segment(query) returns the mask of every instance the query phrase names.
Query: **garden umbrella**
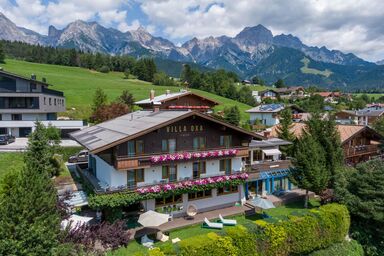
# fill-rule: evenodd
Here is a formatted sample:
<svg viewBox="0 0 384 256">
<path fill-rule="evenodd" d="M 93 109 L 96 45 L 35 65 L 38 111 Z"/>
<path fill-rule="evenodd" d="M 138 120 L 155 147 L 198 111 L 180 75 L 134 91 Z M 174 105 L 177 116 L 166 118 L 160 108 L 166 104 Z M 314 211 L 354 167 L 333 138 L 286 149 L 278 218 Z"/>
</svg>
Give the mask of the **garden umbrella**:
<svg viewBox="0 0 384 256">
<path fill-rule="evenodd" d="M 254 205 L 252 206 L 257 207 L 265 210 L 268 209 L 275 208 L 274 204 L 270 201 L 262 198 L 257 197 L 248 202 L 250 203 L 248 204 Z"/>
<path fill-rule="evenodd" d="M 156 227 L 168 222 L 169 218 L 169 215 L 167 214 L 163 214 L 155 212 L 155 211 L 150 210 L 140 215 L 138 221 L 142 226 L 147 227 Z"/>
<path fill-rule="evenodd" d="M 81 216 L 73 214 L 69 218 L 62 221 L 61 224 L 61 229 L 64 230 L 69 224 L 70 226 L 70 230 L 75 229 L 82 225 L 86 224 L 94 218 L 90 217 Z"/>
</svg>

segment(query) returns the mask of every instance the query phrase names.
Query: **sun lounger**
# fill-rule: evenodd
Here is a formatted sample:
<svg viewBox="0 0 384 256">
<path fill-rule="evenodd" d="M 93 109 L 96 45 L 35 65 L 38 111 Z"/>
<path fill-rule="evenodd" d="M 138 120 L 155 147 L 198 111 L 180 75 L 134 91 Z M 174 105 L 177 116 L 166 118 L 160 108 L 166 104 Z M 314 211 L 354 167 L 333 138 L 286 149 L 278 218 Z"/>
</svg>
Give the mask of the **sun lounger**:
<svg viewBox="0 0 384 256">
<path fill-rule="evenodd" d="M 154 241 L 150 239 L 149 239 L 147 235 L 144 235 L 141 239 L 141 244 L 146 247 L 148 248 L 152 248 L 154 244 Z"/>
<path fill-rule="evenodd" d="M 157 232 L 156 237 L 156 239 L 162 242 L 165 242 L 169 240 L 169 236 L 166 235 L 161 232 Z"/>
<path fill-rule="evenodd" d="M 181 239 L 177 237 L 178 238 L 175 238 L 171 240 L 173 244 L 177 243 L 181 241 Z"/>
<path fill-rule="evenodd" d="M 211 222 L 206 218 L 205 217 L 204 222 L 202 226 L 204 228 L 218 229 L 222 229 L 223 228 L 223 224 L 221 223 L 217 223 Z"/>
<path fill-rule="evenodd" d="M 219 223 L 220 221 L 223 225 L 228 226 L 234 226 L 238 223 L 237 222 L 236 220 L 228 219 L 224 219 L 220 213 L 219 215 Z"/>
</svg>

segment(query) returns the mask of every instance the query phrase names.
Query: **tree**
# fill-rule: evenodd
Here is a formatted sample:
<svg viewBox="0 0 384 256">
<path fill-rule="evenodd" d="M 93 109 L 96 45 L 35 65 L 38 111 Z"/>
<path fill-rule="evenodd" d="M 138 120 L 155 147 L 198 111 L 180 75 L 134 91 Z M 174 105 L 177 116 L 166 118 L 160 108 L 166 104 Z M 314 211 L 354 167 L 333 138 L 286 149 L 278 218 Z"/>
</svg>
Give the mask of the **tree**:
<svg viewBox="0 0 384 256">
<path fill-rule="evenodd" d="M 379 118 L 374 122 L 373 127 L 377 132 L 384 136 L 384 116 L 383 116 Z"/>
<path fill-rule="evenodd" d="M 60 230 L 60 220 L 58 211 L 56 207 L 57 201 L 56 191 L 50 176 L 50 170 L 52 167 L 49 162 L 49 157 L 50 147 L 44 126 L 37 122 L 36 129 L 32 134 L 30 138 L 25 156 L 25 165 L 19 172 L 7 174 L 1 185 L 0 198 L 0 255 L 50 255 L 52 250 L 58 245 L 58 237 Z"/>
<path fill-rule="evenodd" d="M 329 180 L 329 174 L 326 169 L 324 154 L 324 152 L 320 144 L 313 137 L 313 136 L 305 132 L 303 136 L 299 139 L 295 145 L 294 153 L 294 157 L 292 161 L 294 167 L 290 169 L 290 173 L 289 178 L 291 182 L 301 188 L 306 190 L 305 203 L 304 205 L 306 209 L 308 206 L 309 195 L 308 191 L 312 191 L 319 194 L 327 187 Z"/>
<path fill-rule="evenodd" d="M 237 126 L 239 125 L 241 116 L 240 115 L 240 111 L 238 107 L 236 106 L 231 106 L 233 107 L 225 108 L 224 111 L 224 119 L 229 123 Z"/>
<path fill-rule="evenodd" d="M 117 102 L 114 102 L 108 105 L 104 105 L 98 108 L 93 114 L 92 119 L 95 123 L 99 123 L 118 117 L 123 115 L 129 113 L 130 110 L 128 106 L 125 104 Z"/>
<path fill-rule="evenodd" d="M 262 79 L 257 76 L 253 76 L 255 77 L 252 77 L 252 83 L 255 84 L 261 85 L 265 85 L 265 83 Z"/>
<path fill-rule="evenodd" d="M 294 142 L 295 140 L 295 136 L 291 130 L 293 124 L 292 117 L 292 111 L 290 108 L 286 108 L 281 112 L 280 117 L 280 123 L 278 127 L 277 128 L 277 133 L 279 138 L 287 141 Z M 293 144 L 291 145 L 285 145 L 280 147 L 282 151 L 285 156 L 292 156 L 293 154 Z"/>
<path fill-rule="evenodd" d="M 4 63 L 5 59 L 5 54 L 3 49 L 3 45 L 0 41 L 0 63 Z"/>
<path fill-rule="evenodd" d="M 119 96 L 117 102 L 123 103 L 124 104 L 128 106 L 130 110 L 131 109 L 132 109 L 133 104 L 134 106 L 135 99 L 134 99 L 132 94 L 127 90 L 123 90 L 122 94 Z"/>
<path fill-rule="evenodd" d="M 127 67 L 124 71 L 124 79 L 129 79 L 130 75 L 130 69 L 128 68 Z"/>
<path fill-rule="evenodd" d="M 380 159 L 376 159 L 358 165 L 355 170 L 349 170 L 340 174 L 340 178 L 335 190 L 336 197 L 339 201 L 347 206 L 352 218 L 351 224 L 351 231 L 352 237 L 362 243 L 368 255 L 381 255 L 376 252 L 384 252 L 384 231 L 382 228 L 384 225 L 384 216 L 383 212 L 384 206 L 384 162 Z"/>
<path fill-rule="evenodd" d="M 107 96 L 104 91 L 100 88 L 97 88 L 94 95 L 93 100 L 92 111 L 94 112 L 98 110 L 101 107 L 107 104 Z"/>
<path fill-rule="evenodd" d="M 282 79 L 278 79 L 275 83 L 276 84 L 274 84 L 276 88 L 282 88 L 286 87 L 284 81 Z"/>
<path fill-rule="evenodd" d="M 333 188 L 335 180 L 335 177 L 337 173 L 343 165 L 344 161 L 344 157 L 342 148 L 341 143 L 340 135 L 336 127 L 336 122 L 332 117 L 328 119 L 321 119 L 319 113 L 313 113 L 311 118 L 306 122 L 307 126 L 307 130 L 320 145 L 323 149 L 326 162 L 326 169 L 329 173 L 331 178 L 330 180 L 331 182 L 330 184 Z"/>
</svg>

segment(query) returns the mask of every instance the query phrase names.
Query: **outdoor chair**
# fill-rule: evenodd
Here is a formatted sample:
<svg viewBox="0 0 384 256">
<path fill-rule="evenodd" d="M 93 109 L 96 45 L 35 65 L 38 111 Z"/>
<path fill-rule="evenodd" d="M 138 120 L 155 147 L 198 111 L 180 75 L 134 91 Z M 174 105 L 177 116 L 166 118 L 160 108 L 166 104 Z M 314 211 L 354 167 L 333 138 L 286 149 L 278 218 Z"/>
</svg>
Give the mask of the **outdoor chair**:
<svg viewBox="0 0 384 256">
<path fill-rule="evenodd" d="M 169 240 L 169 236 L 168 236 L 164 234 L 160 231 L 158 233 L 157 231 L 156 238 L 156 239 L 162 242 L 165 242 Z"/>
<path fill-rule="evenodd" d="M 188 217 L 188 218 L 192 218 L 192 220 L 197 213 L 197 207 L 195 205 L 191 204 L 189 205 L 188 205 L 186 213 Z"/>
<path fill-rule="evenodd" d="M 217 229 L 221 229 L 223 228 L 223 224 L 221 223 L 217 223 L 211 222 L 206 218 L 205 217 L 204 222 L 202 225 L 203 228 Z"/>
<path fill-rule="evenodd" d="M 219 222 L 220 222 L 225 226 L 235 226 L 237 223 L 237 221 L 232 219 L 224 219 L 220 213 L 219 215 Z"/>
</svg>

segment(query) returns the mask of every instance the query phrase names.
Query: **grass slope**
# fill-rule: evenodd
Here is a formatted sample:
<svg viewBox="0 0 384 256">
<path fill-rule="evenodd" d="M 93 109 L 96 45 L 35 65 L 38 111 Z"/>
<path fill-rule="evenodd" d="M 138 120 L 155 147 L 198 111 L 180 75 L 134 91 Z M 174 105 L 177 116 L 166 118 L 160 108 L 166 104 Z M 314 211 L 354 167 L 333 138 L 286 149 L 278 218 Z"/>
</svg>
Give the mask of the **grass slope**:
<svg viewBox="0 0 384 256">
<path fill-rule="evenodd" d="M 317 70 L 319 69 L 309 68 L 308 66 L 310 62 L 310 60 L 309 59 L 304 57 L 301 61 L 304 65 L 304 66 L 300 68 L 300 70 L 302 73 L 309 74 L 320 75 L 324 76 L 328 78 L 333 72 L 328 69 L 327 69 L 323 71 Z"/>
<path fill-rule="evenodd" d="M 90 114 L 90 108 L 95 89 L 99 87 L 105 91 L 111 101 L 118 97 L 124 89 L 128 89 L 133 95 L 136 100 L 140 100 L 148 98 L 150 89 L 156 90 L 157 94 L 162 94 L 168 89 L 174 92 L 179 90 L 179 87 L 169 87 L 157 86 L 150 83 L 132 79 L 124 79 L 123 73 L 117 72 L 111 72 L 107 74 L 97 72 L 82 68 L 43 64 L 32 63 L 28 62 L 10 59 L 6 59 L 6 63 L 1 65 L 4 70 L 29 77 L 32 73 L 37 75 L 38 80 L 45 76 L 48 83 L 53 84 L 52 89 L 63 91 L 65 95 L 67 104 L 67 109 L 75 108 L 77 111 L 68 111 L 72 117 L 86 119 Z M 230 106 L 237 105 L 242 113 L 242 121 L 248 120 L 248 115 L 244 111 L 252 107 L 233 100 L 218 96 L 214 94 L 198 90 L 192 90 L 198 94 L 215 100 L 222 104 L 216 108 L 221 111 L 226 106 Z"/>
</svg>

